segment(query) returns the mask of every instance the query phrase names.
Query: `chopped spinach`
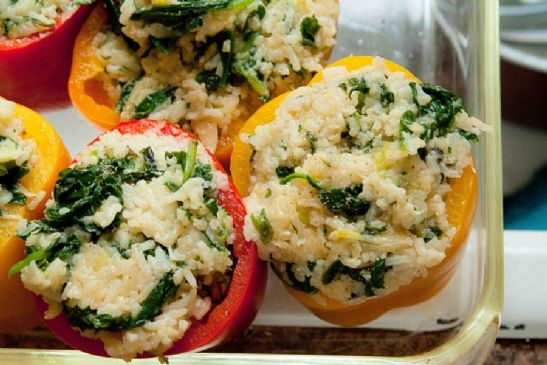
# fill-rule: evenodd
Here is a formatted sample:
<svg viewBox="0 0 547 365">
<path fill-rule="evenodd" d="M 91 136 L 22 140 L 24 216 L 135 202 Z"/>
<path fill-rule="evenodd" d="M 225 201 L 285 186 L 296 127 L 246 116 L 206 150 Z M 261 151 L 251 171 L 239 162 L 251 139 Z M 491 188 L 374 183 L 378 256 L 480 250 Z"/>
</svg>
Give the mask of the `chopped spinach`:
<svg viewBox="0 0 547 365">
<path fill-rule="evenodd" d="M 206 232 L 202 232 L 203 236 L 204 237 L 206 242 L 209 247 L 221 252 L 227 252 L 229 251 L 226 246 L 220 243 L 216 236 L 211 232 L 209 231 L 204 231 Z"/>
<path fill-rule="evenodd" d="M 270 242 L 273 238 L 274 233 L 273 228 L 267 216 L 265 209 L 263 208 L 258 216 L 251 214 L 251 221 L 254 227 L 258 232 L 263 243 L 266 244 Z"/>
<path fill-rule="evenodd" d="M 122 87 L 119 100 L 115 106 L 115 111 L 119 113 L 122 111 L 126 103 L 136 84 L 141 78 L 143 76 L 140 76 L 124 84 Z"/>
<path fill-rule="evenodd" d="M 306 139 L 310 145 L 311 152 L 313 155 L 316 151 L 316 143 L 318 140 L 317 136 L 313 135 L 310 131 L 306 132 Z"/>
<path fill-rule="evenodd" d="M 409 110 L 402 114 L 399 124 L 401 126 L 399 127 L 400 133 L 400 139 L 403 139 L 403 134 L 405 133 L 412 134 L 412 130 L 410 128 L 416 121 L 416 114 Z"/>
<path fill-rule="evenodd" d="M 294 173 L 281 179 L 279 184 L 283 185 L 294 179 L 299 178 L 306 179 L 310 185 L 317 190 L 319 199 L 327 209 L 336 214 L 340 214 L 352 218 L 366 213 L 370 207 L 370 203 L 358 197 L 358 195 L 363 191 L 363 186 L 359 184 L 342 189 L 337 188 L 329 190 L 324 189 L 318 182 L 309 175 L 300 173 Z"/>
<path fill-rule="evenodd" d="M 254 89 L 264 102 L 268 100 L 270 95 L 270 92 L 268 88 L 260 77 L 258 72 L 254 68 L 256 61 L 252 59 L 247 59 L 245 60 L 234 63 L 234 72 L 235 72 L 245 78 L 250 85 Z"/>
<path fill-rule="evenodd" d="M 161 307 L 175 294 L 177 288 L 172 277 L 172 273 L 166 273 L 160 280 L 147 297 L 141 304 L 140 310 L 134 318 L 132 315 L 126 316 L 116 317 L 106 314 L 98 314 L 96 310 L 88 308 L 83 309 L 77 306 L 71 308 L 65 305 L 64 308 L 64 314 L 70 324 L 82 330 L 101 330 L 117 332 L 138 327 L 157 316 L 161 311 Z"/>
<path fill-rule="evenodd" d="M 168 181 L 164 183 L 166 184 L 165 185 L 171 192 L 175 192 L 180 189 L 181 186 L 178 185 L 173 182 L 169 181 Z"/>
<path fill-rule="evenodd" d="M 8 204 L 13 205 L 21 206 L 25 206 L 27 202 L 26 196 L 17 188 L 17 185 L 15 185 L 8 187 L 8 191 L 10 192 L 12 196 Z"/>
<path fill-rule="evenodd" d="M 196 79 L 197 82 L 205 85 L 206 89 L 209 91 L 215 91 L 219 89 L 220 85 L 220 79 L 219 75 L 217 75 L 215 70 L 203 70 L 197 74 Z"/>
<path fill-rule="evenodd" d="M 289 63 L 288 65 L 290 72 L 296 74 L 302 78 L 305 78 L 308 74 L 309 71 L 305 68 L 302 65 L 301 68 L 299 70 L 295 70 L 292 65 L 292 64 Z"/>
<path fill-rule="evenodd" d="M 388 225 L 383 222 L 379 221 L 367 221 L 365 224 L 365 228 L 363 233 L 366 235 L 375 235 L 383 232 L 387 230 L 387 226 Z"/>
<path fill-rule="evenodd" d="M 202 25 L 202 15 L 209 11 L 225 9 L 231 10 L 242 9 L 248 5 L 252 1 L 248 0 L 203 0 L 199 1 L 193 0 L 180 0 L 175 4 L 160 6 L 143 7 L 137 8 L 130 18 L 133 20 L 142 20 L 145 24 L 158 23 L 179 29 L 194 29 Z"/>
<path fill-rule="evenodd" d="M 357 98 L 358 100 L 356 107 L 358 113 L 362 113 L 362 110 L 365 104 L 365 98 L 366 94 L 371 90 L 367 83 L 364 77 L 359 78 L 352 78 L 347 81 L 347 83 L 342 83 L 338 86 L 343 90 L 351 97 L 354 92 L 357 92 L 358 94 Z"/>
<path fill-rule="evenodd" d="M 323 274 L 321 280 L 324 285 L 329 284 L 342 275 L 349 276 L 352 280 L 360 282 L 364 285 L 364 289 L 362 293 L 352 293 L 351 299 L 363 296 L 364 295 L 370 297 L 375 296 L 375 289 L 380 289 L 384 288 L 384 275 L 392 268 L 386 266 L 385 259 L 376 259 L 372 266 L 361 268 L 351 268 L 346 266 L 339 260 L 334 261 Z"/>
<path fill-rule="evenodd" d="M 35 220 L 29 222 L 23 229 L 18 231 L 16 235 L 24 240 L 33 234 L 44 233 L 51 233 L 58 232 L 58 229 L 50 225 L 44 220 Z"/>
<path fill-rule="evenodd" d="M 57 229 L 75 224 L 90 233 L 95 234 L 100 233 L 100 228 L 84 223 L 84 217 L 93 215 L 107 197 L 113 196 L 119 199 L 123 205 L 122 183 L 133 183 L 139 180 L 149 180 L 159 175 L 156 169 L 154 157 L 151 149 L 144 149 L 142 153 L 145 161 L 140 165 L 130 156 L 120 159 L 102 159 L 95 165 L 83 166 L 76 166 L 62 170 L 54 189 L 54 203 L 45 210 L 45 217 L 41 226 L 47 226 Z M 115 220 L 114 224 L 120 223 Z"/>
<path fill-rule="evenodd" d="M 70 260 L 80 250 L 81 242 L 73 235 L 68 235 L 62 234 L 58 239 L 47 248 L 30 250 L 27 254 L 26 258 L 20 261 L 11 267 L 9 271 L 9 275 L 13 275 L 21 270 L 35 260 L 38 267 L 45 270 L 51 262 L 58 258 L 64 261 Z"/>
<path fill-rule="evenodd" d="M 186 158 L 185 165 L 183 171 L 183 184 L 192 176 L 194 172 L 194 168 L 196 164 L 197 158 L 197 141 L 193 141 L 189 143 L 188 149 L 186 154 Z"/>
<path fill-rule="evenodd" d="M 178 36 L 172 37 L 158 38 L 151 36 L 149 37 L 151 45 L 159 51 L 166 54 L 170 53 L 174 48 L 179 38 Z"/>
<path fill-rule="evenodd" d="M 198 160 L 194 169 L 194 175 L 195 177 L 199 177 L 208 182 L 211 182 L 213 178 L 212 170 L 211 165 L 207 164 L 202 164 Z"/>
<path fill-rule="evenodd" d="M 183 171 L 183 183 L 192 177 L 199 177 L 208 182 L 212 181 L 213 178 L 211 165 L 207 164 L 203 164 L 197 160 L 197 142 L 194 141 L 189 144 L 188 151 L 165 152 L 165 158 L 170 160 L 173 159 L 176 161 L 175 163 L 180 165 Z M 171 191 L 175 191 L 182 187 L 172 182 L 167 182 L 166 185 Z"/>
<path fill-rule="evenodd" d="M 162 104 L 173 97 L 176 89 L 176 87 L 168 87 L 152 93 L 146 96 L 136 107 L 134 117 L 136 119 L 142 119 L 147 117 L 153 112 Z"/>
<path fill-rule="evenodd" d="M 475 143 L 476 143 L 480 140 L 479 139 L 478 135 L 472 132 L 467 131 L 460 128 L 457 129 L 457 130 L 459 134 L 469 141 Z"/>
<path fill-rule="evenodd" d="M 443 233 L 443 231 L 437 227 L 428 227 L 423 230 L 422 235 L 425 243 L 429 242 L 430 241 L 434 238 L 440 237 Z"/>
<path fill-rule="evenodd" d="M 293 264 L 289 263 L 279 262 L 275 260 L 271 260 L 270 265 L 273 271 L 285 284 L 294 289 L 302 292 L 310 294 L 314 294 L 318 292 L 317 288 L 311 284 L 311 277 L 309 276 L 305 277 L 304 281 L 299 281 L 293 271 Z M 278 266 L 284 266 L 281 268 Z"/>
<path fill-rule="evenodd" d="M 214 198 L 209 198 L 205 203 L 206 206 L 211 213 L 215 216 L 217 215 L 219 208 L 218 201 Z"/>
<path fill-rule="evenodd" d="M 394 93 L 390 91 L 389 90 L 385 84 L 381 84 L 380 86 L 382 91 L 380 96 L 380 100 L 381 104 L 384 108 L 387 108 L 390 104 L 394 103 Z"/>
<path fill-rule="evenodd" d="M 284 178 L 294 173 L 295 172 L 295 168 L 292 166 L 278 166 L 275 171 L 276 171 L 277 176 L 280 178 Z"/>
<path fill-rule="evenodd" d="M 422 90 L 432 98 L 427 105 L 421 105 L 417 99 L 417 83 L 410 83 L 414 103 L 418 109 L 417 119 L 424 128 L 424 133 L 419 137 L 426 140 L 432 139 L 435 135 L 442 136 L 446 135 L 453 127 L 455 116 L 460 112 L 465 110 L 462 99 L 458 97 L 451 92 L 439 86 L 426 83 L 421 85 Z M 420 116 L 431 115 L 433 118 L 433 122 L 428 122 Z M 469 136 L 470 140 L 474 140 L 474 136 Z M 401 133 L 405 132 L 401 127 Z"/>
<path fill-rule="evenodd" d="M 120 10 L 120 6 L 117 0 L 104 0 L 103 4 L 107 12 L 111 29 L 117 35 L 121 36 L 125 42 L 133 51 L 138 50 L 139 46 L 137 42 L 130 38 L 122 32 L 122 25 L 119 20 L 121 14 Z"/>
<path fill-rule="evenodd" d="M 312 17 L 306 17 L 302 20 L 300 28 L 301 33 L 302 37 L 302 45 L 307 46 L 316 47 L 315 42 L 315 37 L 321 26 L 320 25 L 318 20 L 314 14 Z"/>
<path fill-rule="evenodd" d="M 196 80 L 201 83 L 204 83 L 209 91 L 215 91 L 221 88 L 227 84 L 232 71 L 234 59 L 234 37 L 232 32 L 228 31 L 224 31 L 216 35 L 214 40 L 216 43 L 217 49 L 220 55 L 221 62 L 216 70 L 206 70 L 202 71 L 197 75 Z M 230 42 L 230 49 L 225 52 L 223 46 L 225 42 Z"/>
</svg>

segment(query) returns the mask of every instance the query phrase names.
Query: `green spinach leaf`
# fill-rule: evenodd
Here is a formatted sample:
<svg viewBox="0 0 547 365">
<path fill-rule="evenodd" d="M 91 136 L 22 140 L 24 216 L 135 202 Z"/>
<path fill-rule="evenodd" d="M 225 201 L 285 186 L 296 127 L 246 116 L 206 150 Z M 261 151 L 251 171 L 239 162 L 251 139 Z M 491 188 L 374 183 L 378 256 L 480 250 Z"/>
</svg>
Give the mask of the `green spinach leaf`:
<svg viewBox="0 0 547 365">
<path fill-rule="evenodd" d="M 314 14 L 312 17 L 306 17 L 302 20 L 300 28 L 301 33 L 302 37 L 302 45 L 307 46 L 316 47 L 315 41 L 315 37 L 321 26 L 320 25 L 318 20 Z"/>
<path fill-rule="evenodd" d="M 273 228 L 267 216 L 265 209 L 263 208 L 258 216 L 253 214 L 251 216 L 251 221 L 254 227 L 258 232 L 263 243 L 266 244 L 270 242 L 273 238 L 274 233 Z"/>
<path fill-rule="evenodd" d="M 142 119 L 147 117 L 153 112 L 162 104 L 173 97 L 175 93 L 176 87 L 168 87 L 150 94 L 145 97 L 136 107 L 134 117 L 136 119 Z"/>
</svg>

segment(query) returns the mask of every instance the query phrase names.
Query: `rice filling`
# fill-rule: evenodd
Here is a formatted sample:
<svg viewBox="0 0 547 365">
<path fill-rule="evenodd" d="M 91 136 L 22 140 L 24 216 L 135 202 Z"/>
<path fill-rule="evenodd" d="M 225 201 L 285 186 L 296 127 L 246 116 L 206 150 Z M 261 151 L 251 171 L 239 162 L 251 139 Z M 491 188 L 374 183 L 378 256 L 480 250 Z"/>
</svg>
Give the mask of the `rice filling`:
<svg viewBox="0 0 547 365">
<path fill-rule="evenodd" d="M 359 303 L 371 297 L 389 294 L 418 277 L 427 275 L 428 269 L 442 262 L 456 230 L 449 224 L 443 199 L 450 190 L 449 179 L 460 177 L 464 168 L 472 163 L 471 144 L 487 126 L 475 118 L 469 117 L 460 98 L 443 88 L 406 79 L 403 73 L 389 71 L 379 57 L 371 65 L 351 72 L 342 67 L 324 70 L 324 81 L 298 89 L 287 97 L 276 111 L 274 122 L 257 127 L 253 135 L 240 136 L 253 148 L 250 194 L 245 200 L 248 212 L 245 222 L 245 238 L 257 241 L 261 258 L 270 261 L 273 271 L 290 287 L 309 294 L 319 293 L 343 303 Z"/>
<path fill-rule="evenodd" d="M 22 178 L 28 174 L 32 165 L 36 164 L 38 157 L 35 152 L 35 143 L 30 139 L 23 139 L 24 133 L 23 123 L 14 115 L 15 103 L 0 98 L 0 223 L 7 224 L 4 220 L 12 220 L 16 223 L 20 217 L 9 213 L 16 207 L 27 206 L 28 199 L 37 196 L 26 189 L 20 182 Z"/>
<path fill-rule="evenodd" d="M 246 120 L 263 102 L 273 96 L 306 83 L 312 74 L 320 70 L 335 42 L 338 2 L 334 0 L 218 0 L 184 5 L 170 0 L 139 0 L 121 2 L 119 17 L 111 13 L 108 27 L 96 35 L 93 42 L 98 61 L 103 65 L 106 75 L 101 81 L 111 100 L 117 100 L 115 107 L 122 120 L 149 118 L 177 123 L 195 132 L 209 149 L 215 150 L 223 133 L 227 133 L 232 124 Z"/>
<path fill-rule="evenodd" d="M 58 24 L 72 15 L 77 8 L 81 5 L 91 3 L 93 0 L 0 0 L 0 38 L 15 39 L 23 38 L 41 32 L 51 30 Z"/>
<path fill-rule="evenodd" d="M 44 219 L 30 222 L 17 233 L 26 240 L 28 266 L 21 269 L 24 286 L 42 296 L 49 305 L 47 317 L 52 318 L 62 313 L 73 327 L 77 328 L 85 336 L 102 340 L 108 355 L 128 360 L 145 351 L 160 355 L 182 337 L 194 318 L 201 319 L 214 304 L 222 300 L 228 289 L 233 261 L 230 248 L 235 237 L 232 219 L 224 208 L 218 204 L 217 192 L 228 187 L 227 177 L 216 170 L 211 159 L 203 147 L 194 141 L 182 141 L 171 136 L 162 135 L 153 130 L 140 135 L 121 134 L 116 131 L 103 135 L 99 141 L 87 147 L 77 158 L 77 162 L 61 173 L 54 192 L 54 199 L 48 201 Z"/>
</svg>

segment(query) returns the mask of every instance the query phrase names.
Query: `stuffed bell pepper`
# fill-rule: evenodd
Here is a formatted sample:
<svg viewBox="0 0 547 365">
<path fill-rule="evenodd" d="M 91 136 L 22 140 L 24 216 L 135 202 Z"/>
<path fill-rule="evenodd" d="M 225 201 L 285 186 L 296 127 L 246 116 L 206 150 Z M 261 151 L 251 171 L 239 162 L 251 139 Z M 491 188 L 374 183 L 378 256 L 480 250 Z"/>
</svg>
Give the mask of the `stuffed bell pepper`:
<svg viewBox="0 0 547 365">
<path fill-rule="evenodd" d="M 270 261 L 272 268 L 291 294 L 322 319 L 342 326 L 353 326 L 371 321 L 392 308 L 408 306 L 428 299 L 445 285 L 454 271 L 468 235 L 477 199 L 477 181 L 470 146 L 487 126 L 466 113 L 461 99 L 441 87 L 422 83 L 408 71 L 390 61 L 362 56 L 343 59 L 320 73 L 309 85 L 275 99 L 257 112 L 242 129 L 241 138 L 235 145 L 231 163 L 233 180 L 245 198 L 248 213 L 245 222 L 246 239 L 257 241 L 261 258 Z"/>
<path fill-rule="evenodd" d="M 0 95 L 14 101 L 32 107 L 44 108 L 68 103 L 67 81 L 69 76 L 73 46 L 76 35 L 92 8 L 92 0 L 63 0 L 59 1 L 49 0 L 1 0 L 0 8 Z"/>
<path fill-rule="evenodd" d="M 28 108 L 0 98 L 0 297 L 0 331 L 15 331 L 31 328 L 39 322 L 31 293 L 23 288 L 19 276 L 9 275 L 8 269 L 24 256 L 24 242 L 16 236 L 17 227 L 23 221 L 40 217 L 48 197 L 52 191 L 56 177 L 59 171 L 68 166 L 70 159 L 68 152 L 59 137 L 46 120 Z"/>
<path fill-rule="evenodd" d="M 128 361 L 137 356 L 157 356 L 207 348 L 217 344 L 249 325 L 253 319 L 264 293 L 266 265 L 259 260 L 256 245 L 243 239 L 244 206 L 230 179 L 218 162 L 194 137 L 170 123 L 143 120 L 122 123 L 115 129 L 102 135 L 83 150 L 72 165 L 61 172 L 43 219 L 28 222 L 18 233 L 26 240 L 27 256 L 12 269 L 20 272 L 24 285 L 39 296 L 39 307 L 48 327 L 70 346 L 93 354 L 121 358 Z"/>
<path fill-rule="evenodd" d="M 229 160 L 233 138 L 245 120 L 266 100 L 285 91 L 307 83 L 313 74 L 322 69 L 335 42 L 338 0 L 223 0 L 201 1 L 149 0 L 127 1 L 104 0 L 104 6 L 97 6 L 78 35 L 69 84 L 70 97 L 76 108 L 90 120 L 107 129 L 114 127 L 121 120 L 148 118 L 169 121 L 194 132 L 205 145 L 226 165 Z"/>
</svg>

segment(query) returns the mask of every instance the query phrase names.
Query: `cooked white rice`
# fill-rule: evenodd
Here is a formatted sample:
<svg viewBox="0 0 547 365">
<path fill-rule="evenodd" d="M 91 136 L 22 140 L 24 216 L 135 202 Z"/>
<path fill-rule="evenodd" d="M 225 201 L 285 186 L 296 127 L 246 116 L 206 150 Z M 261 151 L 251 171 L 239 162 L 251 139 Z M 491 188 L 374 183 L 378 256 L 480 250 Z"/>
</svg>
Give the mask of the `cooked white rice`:
<svg viewBox="0 0 547 365">
<path fill-rule="evenodd" d="M 153 176 L 136 178 L 121 183 L 121 196 L 112 194 L 104 198 L 91 215 L 81 217 L 80 223 L 71 222 L 55 233 L 34 231 L 36 222 L 31 222 L 19 232 L 26 237 L 27 248 L 31 250 L 50 249 L 61 240 L 79 239 L 80 244 L 74 253 L 64 258 L 57 256 L 50 262 L 34 261 L 22 270 L 22 280 L 27 288 L 42 296 L 49 305 L 48 318 L 54 317 L 64 311 L 65 315 L 76 307 L 115 318 L 137 318 L 155 289 L 171 280 L 175 291 L 164 300 L 158 313 L 140 325 L 122 329 L 103 328 L 99 330 L 77 325 L 84 336 L 103 340 L 108 355 L 128 360 L 145 351 L 159 355 L 171 347 L 174 342 L 183 337 L 193 318 L 200 319 L 210 310 L 212 302 L 220 298 L 211 298 L 209 288 L 226 289 L 229 281 L 229 270 L 233 264 L 229 248 L 234 238 L 232 219 L 221 206 L 216 213 L 206 205 L 211 199 L 216 201 L 217 191 L 227 189 L 227 177 L 215 169 L 209 156 L 200 144 L 197 148 L 197 160 L 192 177 L 183 182 L 184 168 L 175 158 L 166 153 L 190 150 L 190 143 L 171 136 L 160 135 L 153 130 L 139 135 L 123 135 L 116 131 L 103 135 L 99 141 L 85 148 L 77 157 L 77 163 L 70 169 L 92 168 L 108 159 L 116 161 L 129 157 L 134 163 L 128 171 L 125 167 L 121 173 L 126 178 L 133 167 L 141 171 L 148 171 L 145 149 L 151 150 L 156 172 Z M 67 206 L 60 208 L 59 202 L 50 200 L 45 218 L 53 218 L 55 209 L 60 214 L 74 215 Z M 211 179 L 197 173 L 198 166 L 212 166 Z M 102 171 L 108 171 L 108 167 L 102 167 Z"/>
<path fill-rule="evenodd" d="M 24 133 L 23 123 L 14 114 L 15 103 L 0 98 L 0 224 L 5 225 L 16 225 L 21 216 L 9 213 L 11 207 L 23 205 L 27 205 L 27 198 L 32 198 L 43 196 L 43 193 L 34 193 L 28 190 L 23 186 L 19 182 L 22 176 L 8 183 L 7 176 L 14 175 L 16 170 L 28 168 L 37 163 L 38 157 L 35 151 L 35 144 L 33 140 L 21 138 Z M 35 207 L 37 204 L 30 204 Z"/>
<path fill-rule="evenodd" d="M 58 0 L 0 0 L 0 38 L 5 37 L 11 39 L 16 39 L 26 37 L 36 33 L 49 30 L 55 27 L 58 22 L 68 18 L 78 7 L 81 3 L 89 3 L 92 1 Z"/>
<path fill-rule="evenodd" d="M 425 109 L 433 99 L 420 86 L 406 79 L 403 73 L 388 71 L 382 59 L 376 58 L 372 65 L 349 73 L 343 66 L 326 70 L 324 81 L 291 93 L 281 104 L 272 123 L 257 127 L 254 135 L 241 135 L 253 149 L 251 185 L 250 194 L 245 200 L 248 214 L 245 221 L 245 238 L 257 241 L 261 258 L 271 260 L 273 268 L 287 285 L 312 294 L 316 292 L 344 303 L 355 303 L 390 293 L 418 277 L 427 275 L 428 269 L 442 262 L 456 230 L 448 224 L 443 198 L 450 189 L 448 178 L 458 178 L 472 161 L 469 141 L 462 135 L 469 131 L 468 139 L 474 139 L 485 126 L 462 109 L 456 114 L 451 125 L 443 130 L 428 127 L 435 121 L 436 114 L 429 112 L 419 113 L 418 106 Z M 371 206 L 358 211 L 338 210 L 319 198 L 321 193 L 361 186 L 351 197 Z M 316 189 L 304 178 L 296 178 L 281 185 L 279 167 L 289 167 L 316 180 L 322 190 Z M 410 111 L 418 119 L 401 128 L 403 115 Z M 426 128 L 433 130 L 433 135 L 425 137 Z M 415 102 L 411 85 L 417 90 Z"/>
<path fill-rule="evenodd" d="M 147 24 L 131 18 L 138 9 L 168 5 L 171 1 L 147 0 L 122 2 L 120 19 L 124 35 L 138 44 L 138 51 L 133 51 L 120 35 L 116 35 L 112 29 L 106 29 L 94 38 L 93 44 L 106 72 L 103 83 L 112 100 L 120 100 L 123 85 L 135 85 L 120 109 L 122 120 L 134 119 L 139 105 L 148 96 L 155 92 L 173 87 L 172 95 L 153 109 L 148 117 L 180 124 L 198 134 L 202 142 L 214 152 L 221 132 L 226 132 L 231 123 L 244 120 L 261 105 L 260 97 L 267 98 L 306 83 L 310 76 L 321 69 L 335 41 L 338 0 L 249 0 L 247 5 L 242 9 L 210 11 L 201 16 L 203 25 L 191 30 L 180 30 L 157 23 Z M 235 66 L 231 66 L 231 74 L 224 85 L 208 89 L 198 76 L 221 77 L 223 70 L 221 52 L 234 55 L 234 63 L 243 67 L 256 78 L 255 87 L 241 74 L 236 77 Z M 317 21 L 313 44 L 303 44 L 302 24 Z M 171 49 L 161 51 L 151 43 L 151 39 L 172 39 Z M 245 34 L 253 34 L 254 39 L 245 51 Z M 227 36 L 227 32 L 231 32 L 233 39 Z"/>
</svg>

